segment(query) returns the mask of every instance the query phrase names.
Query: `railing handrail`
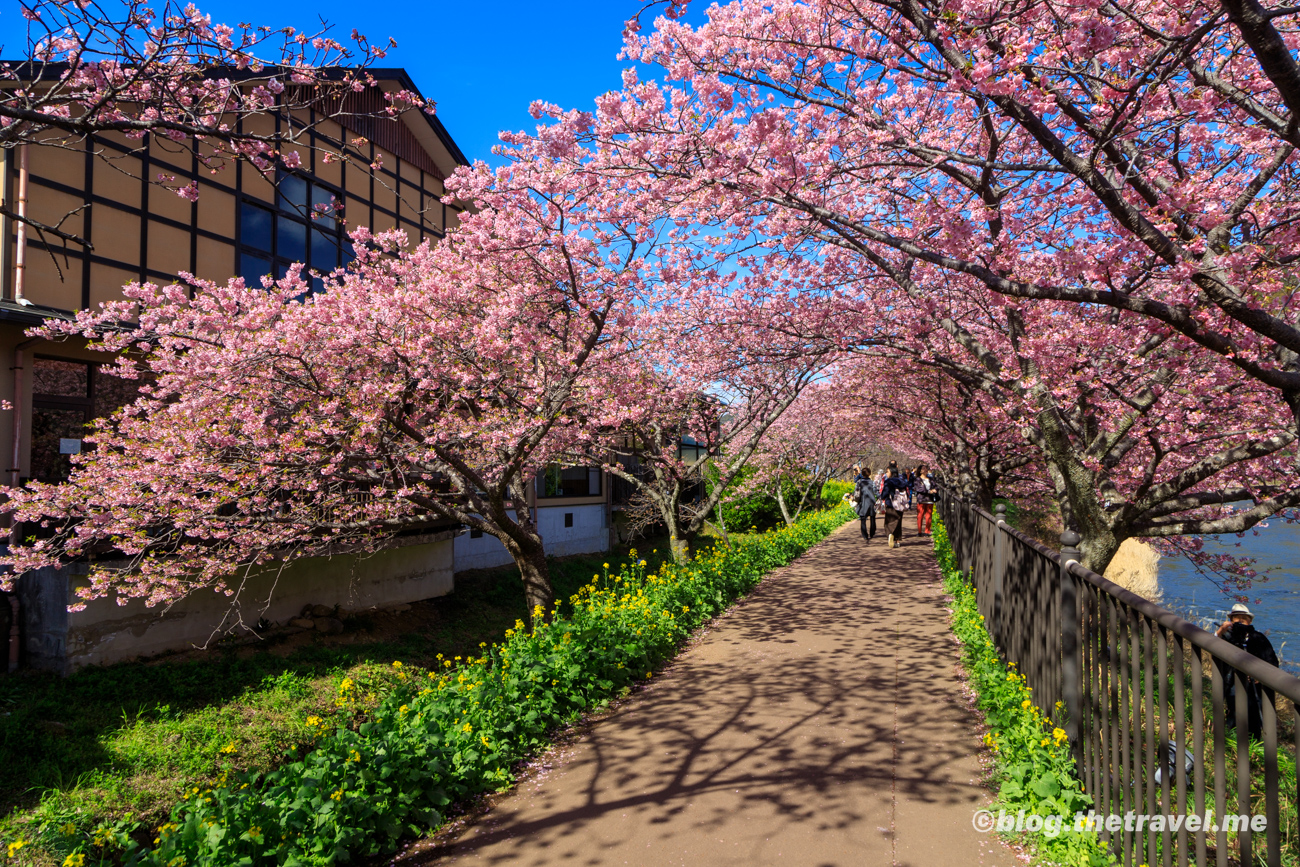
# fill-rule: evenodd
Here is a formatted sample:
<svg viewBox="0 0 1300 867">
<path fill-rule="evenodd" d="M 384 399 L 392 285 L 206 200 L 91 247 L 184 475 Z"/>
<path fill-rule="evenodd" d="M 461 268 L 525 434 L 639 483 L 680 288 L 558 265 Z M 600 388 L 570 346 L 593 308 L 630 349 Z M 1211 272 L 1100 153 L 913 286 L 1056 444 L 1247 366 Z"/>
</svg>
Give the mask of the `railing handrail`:
<svg viewBox="0 0 1300 867">
<path fill-rule="evenodd" d="M 1070 564 L 1070 572 L 1182 637 L 1268 688 L 1272 689 L 1294 702 L 1300 703 L 1300 679 L 1250 654 L 1208 631 L 1110 581 L 1079 563 Z M 1059 567 L 1061 554 L 1005 523 L 1003 530 L 1048 558 Z M 979 507 L 968 503 L 967 508 L 996 524 L 996 517 Z M 952 492 L 946 489 L 943 495 L 952 496 Z"/>
</svg>

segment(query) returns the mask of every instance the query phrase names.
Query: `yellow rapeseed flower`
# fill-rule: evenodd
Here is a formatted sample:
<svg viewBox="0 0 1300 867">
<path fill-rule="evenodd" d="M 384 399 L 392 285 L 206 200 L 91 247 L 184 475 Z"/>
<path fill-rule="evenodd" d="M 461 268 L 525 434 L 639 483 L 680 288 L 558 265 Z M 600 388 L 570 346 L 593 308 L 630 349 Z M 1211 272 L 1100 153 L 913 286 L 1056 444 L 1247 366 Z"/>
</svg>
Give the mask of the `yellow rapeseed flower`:
<svg viewBox="0 0 1300 867">
<path fill-rule="evenodd" d="M 63 867 L 84 867 L 86 858 L 85 853 L 75 853 L 67 856 L 63 862 Z"/>
<path fill-rule="evenodd" d="M 310 715 L 306 721 L 307 725 L 312 726 L 316 726 L 320 725 L 322 721 L 320 717 L 314 715 Z"/>
</svg>

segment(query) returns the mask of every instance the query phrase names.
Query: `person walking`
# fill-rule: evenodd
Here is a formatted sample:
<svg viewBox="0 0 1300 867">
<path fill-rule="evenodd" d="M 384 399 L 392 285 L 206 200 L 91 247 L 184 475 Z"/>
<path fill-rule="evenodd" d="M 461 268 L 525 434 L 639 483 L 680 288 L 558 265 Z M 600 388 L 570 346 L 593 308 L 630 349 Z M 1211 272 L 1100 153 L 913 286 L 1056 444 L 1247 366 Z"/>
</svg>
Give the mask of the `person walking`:
<svg viewBox="0 0 1300 867">
<path fill-rule="evenodd" d="M 937 490 L 927 465 L 923 464 L 917 468 L 917 476 L 913 484 L 912 490 L 915 496 L 917 512 L 917 529 L 918 535 L 930 535 L 932 518 L 935 503 L 937 499 Z"/>
<path fill-rule="evenodd" d="M 907 488 L 897 468 L 893 468 L 882 485 L 881 498 L 884 503 L 885 532 L 887 533 L 887 547 L 892 548 L 901 546 L 902 532 L 902 515 L 907 507 Z"/>
<path fill-rule="evenodd" d="M 1266 700 L 1273 704 L 1275 700 L 1275 693 L 1248 676 L 1240 673 L 1226 663 L 1216 660 L 1222 675 L 1226 730 L 1231 731 L 1237 727 L 1235 689 L 1239 680 L 1246 693 L 1248 717 L 1247 726 L 1251 737 L 1259 739 L 1262 735 L 1262 702 Z M 1269 639 L 1253 626 L 1254 615 L 1247 606 L 1236 602 L 1229 613 L 1229 619 L 1222 624 L 1216 632 L 1219 637 L 1270 665 L 1278 666 L 1278 657 Z"/>
<path fill-rule="evenodd" d="M 876 533 L 876 509 L 878 498 L 877 493 L 879 489 L 873 482 L 869 469 L 864 469 L 860 466 L 855 466 L 856 473 L 854 479 L 855 489 L 850 496 L 855 512 L 860 519 L 860 527 L 863 538 L 869 542 Z"/>
</svg>

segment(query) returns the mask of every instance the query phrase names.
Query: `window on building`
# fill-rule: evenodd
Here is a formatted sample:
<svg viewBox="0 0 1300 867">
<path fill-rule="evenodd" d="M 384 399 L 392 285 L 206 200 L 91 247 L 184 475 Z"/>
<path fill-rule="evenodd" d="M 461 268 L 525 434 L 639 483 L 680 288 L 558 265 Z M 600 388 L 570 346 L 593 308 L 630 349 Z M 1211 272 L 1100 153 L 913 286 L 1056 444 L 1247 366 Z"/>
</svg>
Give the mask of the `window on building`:
<svg viewBox="0 0 1300 867">
<path fill-rule="evenodd" d="M 601 495 L 601 470 L 596 467 L 561 467 L 557 465 L 549 465 L 545 471 L 537 476 L 536 489 L 538 498 L 587 497 Z"/>
<path fill-rule="evenodd" d="M 310 269 L 325 275 L 356 257 L 335 210 L 336 200 L 341 200 L 341 194 L 300 175 L 284 173 L 279 178 L 275 208 L 253 200 L 241 201 L 239 217 L 239 273 L 248 285 L 260 285 L 261 276 L 271 274 L 278 278 L 285 276 L 291 263 L 302 262 Z M 322 279 L 315 276 L 312 280 L 313 291 L 322 289 Z"/>
<path fill-rule="evenodd" d="M 707 446 L 688 436 L 683 436 L 679 444 L 678 454 L 681 461 L 688 465 L 692 465 L 707 456 Z"/>
<path fill-rule="evenodd" d="M 107 416 L 134 400 L 138 394 L 138 382 L 115 377 L 101 371 L 98 364 L 82 361 L 37 357 L 32 364 L 31 479 L 51 483 L 65 480 L 71 472 L 71 455 L 81 453 L 87 426 L 94 418 Z"/>
</svg>

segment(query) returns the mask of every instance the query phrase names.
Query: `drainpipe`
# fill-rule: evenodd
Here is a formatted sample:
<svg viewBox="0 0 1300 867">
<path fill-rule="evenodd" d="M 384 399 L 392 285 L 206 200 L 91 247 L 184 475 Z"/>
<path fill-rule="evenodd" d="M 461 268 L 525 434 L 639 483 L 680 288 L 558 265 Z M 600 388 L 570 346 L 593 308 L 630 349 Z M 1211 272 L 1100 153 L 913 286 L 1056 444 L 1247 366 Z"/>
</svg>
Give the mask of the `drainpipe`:
<svg viewBox="0 0 1300 867">
<path fill-rule="evenodd" d="M 29 169 L 28 145 L 24 144 L 19 147 L 19 165 L 17 211 L 18 216 L 17 225 L 15 275 L 14 284 L 14 299 L 18 304 L 26 306 L 31 304 L 25 297 L 25 270 L 27 227 L 26 223 Z"/>
<path fill-rule="evenodd" d="M 22 472 L 22 398 L 23 392 L 22 371 L 26 358 L 26 349 L 33 343 L 39 343 L 43 338 L 35 337 L 13 348 L 13 378 L 13 463 L 9 468 L 9 487 L 18 487 L 18 474 Z"/>
<path fill-rule="evenodd" d="M 17 211 L 18 216 L 14 286 L 14 299 L 19 305 L 28 306 L 32 303 L 25 298 L 25 276 L 27 225 L 25 221 L 27 209 L 29 170 L 28 146 L 24 144 L 19 147 L 19 165 Z M 24 357 L 26 348 L 38 342 L 38 337 L 20 343 L 15 349 L 13 371 L 14 372 L 13 407 L 11 486 L 17 488 L 20 479 Z M 7 594 L 11 612 L 10 633 L 8 637 L 8 671 L 13 672 L 18 668 L 20 648 L 20 604 L 16 592 Z M 20 525 L 10 517 L 10 547 L 17 543 Z"/>
<path fill-rule="evenodd" d="M 8 598 L 11 611 L 11 618 L 10 633 L 8 641 L 8 671 L 13 672 L 17 670 L 19 662 L 20 642 L 20 627 L 19 618 L 20 610 L 18 596 L 15 592 L 8 594 Z"/>
<path fill-rule="evenodd" d="M 38 342 L 42 338 L 32 338 L 15 346 L 13 371 L 14 381 L 12 408 L 13 421 L 12 443 L 11 487 L 17 488 L 20 479 L 22 444 L 22 411 L 24 387 L 23 373 L 26 348 Z M 11 624 L 8 647 L 8 669 L 13 672 L 18 666 L 20 647 L 20 604 L 16 591 L 8 595 L 11 609 Z M 9 544 L 11 549 L 18 544 L 21 524 L 9 516 Z"/>
</svg>

